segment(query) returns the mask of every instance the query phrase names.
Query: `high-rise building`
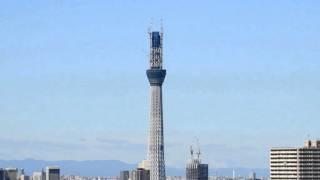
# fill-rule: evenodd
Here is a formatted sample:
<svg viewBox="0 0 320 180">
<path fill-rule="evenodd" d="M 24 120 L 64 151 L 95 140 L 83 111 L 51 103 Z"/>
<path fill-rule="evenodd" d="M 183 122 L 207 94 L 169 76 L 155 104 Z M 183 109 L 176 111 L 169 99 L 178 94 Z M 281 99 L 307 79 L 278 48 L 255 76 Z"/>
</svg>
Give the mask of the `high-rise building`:
<svg viewBox="0 0 320 180">
<path fill-rule="evenodd" d="M 0 180 L 5 180 L 5 170 L 2 168 L 0 168 Z"/>
<path fill-rule="evenodd" d="M 194 157 L 194 153 L 192 147 L 191 148 L 191 157 L 190 161 L 187 165 L 186 170 L 186 180 L 208 180 L 208 164 L 203 164 L 201 163 L 200 154 L 200 150 L 196 153 L 197 155 L 198 156 Z"/>
<path fill-rule="evenodd" d="M 145 169 L 139 168 L 138 168 L 135 170 L 130 171 L 129 179 L 132 180 L 150 180 L 150 171 Z"/>
<path fill-rule="evenodd" d="M 16 168 L 5 168 L 5 180 L 17 180 L 18 174 L 18 169 Z"/>
<path fill-rule="evenodd" d="M 129 171 L 125 170 L 127 171 L 120 171 L 120 180 L 128 180 L 129 178 Z"/>
<path fill-rule="evenodd" d="M 50 167 L 46 167 L 46 180 L 60 180 L 60 169 L 59 167 L 49 166 Z"/>
<path fill-rule="evenodd" d="M 320 179 L 320 141 L 311 141 L 309 140 L 305 142 L 304 147 L 296 148 L 272 148 L 270 151 L 270 176 L 271 180 L 293 180 L 291 179 L 300 180 L 313 180 Z"/>
<path fill-rule="evenodd" d="M 150 68 L 146 72 L 150 85 L 151 96 L 150 124 L 149 134 L 148 141 L 148 158 L 150 169 L 150 180 L 166 180 L 165 168 L 164 147 L 163 122 L 163 114 L 162 91 L 162 85 L 164 81 L 166 75 L 166 71 L 163 67 L 163 35 L 162 31 L 160 32 L 152 31 L 154 32 L 149 32 L 150 38 Z"/>
<path fill-rule="evenodd" d="M 42 174 L 42 180 L 46 180 L 46 169 L 44 168 L 43 167 L 41 172 Z"/>
</svg>

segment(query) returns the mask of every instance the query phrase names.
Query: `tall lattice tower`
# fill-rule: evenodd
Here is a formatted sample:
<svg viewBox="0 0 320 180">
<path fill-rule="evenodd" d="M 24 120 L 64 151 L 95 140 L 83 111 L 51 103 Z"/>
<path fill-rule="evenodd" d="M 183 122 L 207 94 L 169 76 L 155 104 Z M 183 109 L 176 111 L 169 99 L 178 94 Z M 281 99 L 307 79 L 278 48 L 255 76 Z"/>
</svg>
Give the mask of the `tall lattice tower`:
<svg viewBox="0 0 320 180">
<path fill-rule="evenodd" d="M 150 173 L 150 180 L 166 180 L 165 170 L 164 149 L 163 121 L 163 115 L 162 92 L 162 84 L 164 81 L 166 73 L 166 69 L 162 69 L 163 63 L 163 48 L 162 50 L 163 42 L 163 33 L 161 29 L 161 32 L 154 31 L 149 33 L 150 37 L 150 68 L 146 72 L 150 84 L 151 98 L 150 121 L 150 125 L 148 143 L 148 158 Z"/>
</svg>

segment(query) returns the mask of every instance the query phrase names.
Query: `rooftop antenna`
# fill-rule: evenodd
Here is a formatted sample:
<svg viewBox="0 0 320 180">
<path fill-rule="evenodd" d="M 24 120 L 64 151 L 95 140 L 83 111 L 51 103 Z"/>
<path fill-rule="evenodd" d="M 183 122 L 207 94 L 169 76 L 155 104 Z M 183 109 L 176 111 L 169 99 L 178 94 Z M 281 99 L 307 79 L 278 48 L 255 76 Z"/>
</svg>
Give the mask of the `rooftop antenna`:
<svg viewBox="0 0 320 180">
<path fill-rule="evenodd" d="M 197 143 L 197 147 L 198 151 L 196 154 L 197 154 L 197 159 L 200 160 L 200 156 L 201 152 L 200 149 L 199 140 L 200 139 L 196 138 Z"/>
<path fill-rule="evenodd" d="M 199 140 L 196 136 L 194 139 L 196 144 L 196 153 L 195 151 L 196 156 L 196 160 L 200 161 L 200 156 L 201 152 L 200 149 Z"/>
<path fill-rule="evenodd" d="M 190 148 L 191 160 L 193 160 L 193 155 L 194 151 L 193 153 L 193 148 L 191 144 Z"/>
<path fill-rule="evenodd" d="M 151 18 L 150 21 L 150 25 L 148 29 L 148 31 L 150 34 L 153 28 L 153 18 Z"/>
<path fill-rule="evenodd" d="M 161 17 L 160 24 L 161 28 L 160 26 L 161 34 L 162 37 L 164 30 L 163 25 L 163 21 Z"/>
</svg>

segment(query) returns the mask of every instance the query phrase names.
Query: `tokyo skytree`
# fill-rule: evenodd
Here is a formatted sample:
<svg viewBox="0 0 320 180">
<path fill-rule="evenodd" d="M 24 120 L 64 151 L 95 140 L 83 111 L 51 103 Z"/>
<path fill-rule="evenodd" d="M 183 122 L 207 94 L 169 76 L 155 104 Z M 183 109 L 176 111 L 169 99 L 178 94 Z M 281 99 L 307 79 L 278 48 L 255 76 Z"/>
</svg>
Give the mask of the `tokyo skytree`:
<svg viewBox="0 0 320 180">
<path fill-rule="evenodd" d="M 166 180 L 165 170 L 164 149 L 163 119 L 163 114 L 162 91 L 162 84 L 164 81 L 166 75 L 166 71 L 163 67 L 163 33 L 161 32 L 153 31 L 149 32 L 150 38 L 150 68 L 146 72 L 150 85 L 151 100 L 150 107 L 150 122 L 148 142 L 148 158 L 150 173 L 150 180 Z"/>
</svg>

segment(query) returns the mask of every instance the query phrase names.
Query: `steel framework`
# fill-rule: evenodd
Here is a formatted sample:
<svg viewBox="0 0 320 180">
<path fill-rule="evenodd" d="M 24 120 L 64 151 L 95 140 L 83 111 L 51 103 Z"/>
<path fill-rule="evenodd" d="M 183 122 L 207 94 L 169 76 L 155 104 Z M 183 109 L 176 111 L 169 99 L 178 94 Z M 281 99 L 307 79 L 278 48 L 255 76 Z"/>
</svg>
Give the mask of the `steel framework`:
<svg viewBox="0 0 320 180">
<path fill-rule="evenodd" d="M 163 114 L 162 91 L 162 85 L 164 81 L 166 74 L 166 70 L 162 69 L 163 63 L 162 48 L 163 32 L 149 32 L 150 38 L 150 68 L 146 72 L 150 85 L 151 102 L 150 105 L 150 125 L 148 141 L 148 157 L 150 172 L 150 180 L 166 180 L 165 170 L 164 149 L 163 123 Z"/>
</svg>

